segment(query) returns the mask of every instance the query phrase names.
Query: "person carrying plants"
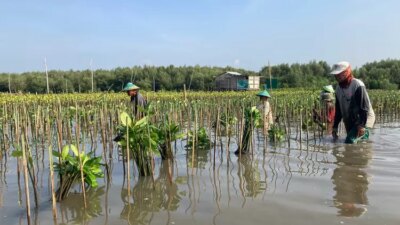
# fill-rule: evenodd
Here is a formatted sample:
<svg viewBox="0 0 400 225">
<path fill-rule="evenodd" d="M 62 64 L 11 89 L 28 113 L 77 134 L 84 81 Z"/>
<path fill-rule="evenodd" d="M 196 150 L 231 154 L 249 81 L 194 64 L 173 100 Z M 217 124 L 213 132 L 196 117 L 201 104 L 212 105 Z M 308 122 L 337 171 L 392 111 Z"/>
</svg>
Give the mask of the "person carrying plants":
<svg viewBox="0 0 400 225">
<path fill-rule="evenodd" d="M 244 115 L 245 117 L 244 131 L 243 132 L 242 138 L 237 150 L 233 153 L 236 155 L 247 154 L 252 148 L 253 132 L 255 128 L 259 127 L 261 120 L 263 123 L 263 129 L 264 135 L 267 135 L 270 128 L 273 124 L 272 110 L 269 103 L 268 99 L 271 97 L 267 90 L 263 90 L 256 95 L 260 97 L 260 104 L 257 105 L 250 108 L 245 109 Z"/>
<path fill-rule="evenodd" d="M 272 108 L 270 107 L 269 98 L 271 98 L 271 95 L 267 92 L 269 91 L 265 90 L 260 92 L 256 95 L 260 97 L 260 102 L 257 107 L 257 108 L 261 113 L 263 124 L 263 134 L 266 135 L 268 134 L 268 130 L 270 129 L 271 125 L 273 125 L 273 121 Z"/>
<path fill-rule="evenodd" d="M 338 125 L 343 120 L 347 134 L 345 143 L 356 143 L 362 140 L 367 140 L 369 137 L 369 130 L 373 127 L 375 120 L 375 115 L 364 83 L 360 80 L 353 77 L 350 63 L 342 61 L 333 65 L 333 70 L 329 73 L 334 76 L 338 83 L 336 90 L 336 107 L 332 135 L 335 141 L 338 137 Z"/>
<path fill-rule="evenodd" d="M 130 82 L 129 82 L 124 86 L 123 91 L 127 91 L 127 95 L 131 97 L 131 102 L 133 105 L 133 114 L 136 119 L 143 117 L 143 113 L 141 111 L 140 113 L 139 107 L 144 108 L 146 107 L 147 103 L 146 99 L 139 93 L 139 90 L 140 88 L 134 84 Z"/>
<path fill-rule="evenodd" d="M 320 111 L 318 111 L 315 107 L 313 110 L 313 118 L 314 122 L 318 124 L 322 128 L 327 130 L 329 134 L 332 133 L 334 119 L 335 113 L 335 102 L 334 104 L 335 96 L 335 92 L 332 86 L 333 85 L 326 85 L 321 92 L 319 97 L 320 101 Z"/>
</svg>

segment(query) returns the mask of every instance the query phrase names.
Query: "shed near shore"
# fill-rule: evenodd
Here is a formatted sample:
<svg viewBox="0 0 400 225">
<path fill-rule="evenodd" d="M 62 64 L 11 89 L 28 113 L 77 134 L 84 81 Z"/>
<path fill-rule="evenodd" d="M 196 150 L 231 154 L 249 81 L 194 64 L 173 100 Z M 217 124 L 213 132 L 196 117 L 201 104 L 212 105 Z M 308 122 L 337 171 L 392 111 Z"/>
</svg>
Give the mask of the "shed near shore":
<svg viewBox="0 0 400 225">
<path fill-rule="evenodd" d="M 216 89 L 220 91 L 233 90 L 259 90 L 260 82 L 260 77 L 258 76 L 253 76 L 243 75 L 237 72 L 228 71 L 224 73 L 219 75 L 216 79 Z"/>
</svg>

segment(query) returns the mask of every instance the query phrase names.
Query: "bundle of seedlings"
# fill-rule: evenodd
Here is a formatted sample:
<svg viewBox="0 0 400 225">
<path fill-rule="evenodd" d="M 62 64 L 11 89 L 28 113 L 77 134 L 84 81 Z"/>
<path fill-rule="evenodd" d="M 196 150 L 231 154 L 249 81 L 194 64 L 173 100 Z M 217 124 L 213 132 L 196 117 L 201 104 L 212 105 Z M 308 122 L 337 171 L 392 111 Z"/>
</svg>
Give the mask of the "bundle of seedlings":
<svg viewBox="0 0 400 225">
<path fill-rule="evenodd" d="M 253 106 L 253 107 L 245 109 L 244 116 L 245 122 L 241 141 L 238 148 L 235 152 L 236 155 L 248 153 L 252 147 L 253 135 L 255 128 L 260 127 L 261 123 L 261 115 L 260 111 L 255 107 L 257 106 Z"/>
</svg>

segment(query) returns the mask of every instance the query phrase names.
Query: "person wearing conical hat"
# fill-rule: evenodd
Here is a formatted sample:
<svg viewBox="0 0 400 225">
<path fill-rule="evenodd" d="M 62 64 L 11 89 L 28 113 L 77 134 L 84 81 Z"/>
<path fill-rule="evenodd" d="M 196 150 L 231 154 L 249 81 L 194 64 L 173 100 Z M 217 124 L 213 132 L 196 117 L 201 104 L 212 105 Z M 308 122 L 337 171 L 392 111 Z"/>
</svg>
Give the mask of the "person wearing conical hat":
<svg viewBox="0 0 400 225">
<path fill-rule="evenodd" d="M 272 110 L 268 101 L 271 96 L 268 92 L 269 91 L 265 90 L 260 92 L 256 95 L 260 97 L 260 102 L 256 107 L 258 111 L 260 111 L 263 124 L 263 135 L 267 135 L 271 125 L 273 124 L 273 121 Z M 250 135 L 245 135 L 254 131 L 250 130 L 255 128 L 250 125 L 252 123 L 250 118 L 246 118 L 245 121 L 244 129 L 243 133 L 242 143 L 247 141 L 243 141 L 244 140 L 249 140 Z M 250 151 L 248 145 L 240 145 L 238 146 L 239 148 L 233 153 L 238 156 L 242 154 L 246 154 Z"/>
<path fill-rule="evenodd" d="M 258 104 L 257 109 L 261 112 L 263 124 L 263 129 L 264 135 L 268 135 L 268 131 L 273 123 L 273 116 L 272 109 L 269 102 L 269 98 L 271 98 L 271 95 L 267 92 L 269 91 L 265 90 L 260 92 L 256 95 L 260 97 L 260 103 Z"/>
<path fill-rule="evenodd" d="M 336 108 L 333 128 L 332 135 L 335 141 L 338 137 L 338 125 L 343 120 L 346 129 L 347 135 L 345 143 L 356 143 L 361 140 L 367 140 L 369 137 L 369 130 L 373 127 L 375 120 L 375 115 L 365 85 L 361 80 L 354 78 L 352 72 L 350 64 L 347 62 L 343 61 L 334 64 L 330 74 L 334 76 L 338 83 L 336 90 Z"/>
<path fill-rule="evenodd" d="M 319 126 L 328 131 L 328 133 L 332 133 L 333 124 L 334 120 L 335 112 L 335 102 L 334 104 L 335 96 L 335 92 L 332 86 L 333 85 L 326 85 L 325 87 L 324 85 L 320 94 L 320 107 L 319 105 L 320 111 L 315 108 L 313 110 L 313 116 L 314 122 L 318 124 Z"/>
<path fill-rule="evenodd" d="M 128 96 L 130 96 L 131 100 L 130 100 L 133 105 L 133 114 L 135 117 L 137 119 L 143 116 L 143 113 L 140 113 L 139 107 L 143 108 L 146 107 L 147 103 L 147 102 L 143 96 L 139 93 L 139 90 L 140 88 L 131 82 L 129 82 L 124 86 L 123 91 L 126 91 Z"/>
<path fill-rule="evenodd" d="M 326 101 L 334 101 L 335 99 L 335 92 L 332 85 L 326 85 L 325 87 L 324 85 L 320 94 L 320 98 L 321 102 Z"/>
</svg>

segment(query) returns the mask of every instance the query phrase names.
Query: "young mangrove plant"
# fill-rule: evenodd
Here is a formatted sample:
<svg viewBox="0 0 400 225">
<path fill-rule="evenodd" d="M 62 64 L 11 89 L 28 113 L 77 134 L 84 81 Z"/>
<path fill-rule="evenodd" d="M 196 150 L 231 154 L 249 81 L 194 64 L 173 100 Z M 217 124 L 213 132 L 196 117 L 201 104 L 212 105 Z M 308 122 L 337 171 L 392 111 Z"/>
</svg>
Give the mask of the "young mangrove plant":
<svg viewBox="0 0 400 225">
<path fill-rule="evenodd" d="M 285 137 L 285 133 L 284 129 L 280 128 L 278 123 L 275 124 L 274 123 L 268 131 L 269 140 L 272 142 L 276 143 L 281 142 L 283 141 Z"/>
<path fill-rule="evenodd" d="M 56 197 L 59 201 L 65 199 L 68 195 L 73 184 L 77 183 L 82 179 L 81 174 L 83 174 L 84 181 L 85 185 L 87 185 L 86 189 L 92 187 L 94 188 L 98 186 L 97 178 L 101 178 L 104 176 L 103 172 L 101 168 L 103 165 L 101 162 L 102 157 L 93 157 L 93 152 L 87 153 L 82 152 L 79 154 L 77 147 L 73 145 L 67 145 L 62 148 L 61 155 L 58 151 L 53 151 L 53 155 L 59 159 L 54 162 L 54 170 L 58 172 L 59 178 L 59 187 L 56 192 Z"/>
<path fill-rule="evenodd" d="M 221 129 L 221 134 L 225 136 L 229 136 L 233 134 L 234 129 L 233 129 L 238 120 L 235 116 L 226 115 L 228 114 L 226 113 L 222 113 L 220 116 L 218 121 L 214 121 L 212 127 L 215 128 L 219 121 L 220 126 L 224 129 Z"/>
<path fill-rule="evenodd" d="M 189 131 L 188 134 L 188 141 L 186 145 L 184 146 L 188 149 L 191 149 L 194 144 L 195 149 L 200 150 L 207 150 L 211 148 L 211 142 L 208 136 L 206 129 L 203 127 L 202 127 L 198 129 L 196 134 L 195 135 L 193 131 Z"/>
<path fill-rule="evenodd" d="M 124 149 L 128 149 L 130 154 L 130 158 L 134 160 L 138 169 L 140 176 L 147 176 L 152 175 L 153 169 L 152 160 L 154 155 L 159 155 L 158 147 L 159 143 L 158 130 L 154 125 L 150 124 L 147 116 L 142 117 L 140 120 L 134 120 L 125 112 L 120 113 L 120 121 L 121 123 L 118 127 L 118 144 Z M 121 154 L 126 154 L 123 150 Z"/>
<path fill-rule="evenodd" d="M 35 204 L 37 208 L 39 203 L 38 200 L 38 192 L 36 182 L 37 178 L 36 176 L 34 162 L 30 151 L 26 151 L 25 147 L 23 146 L 15 146 L 16 149 L 13 151 L 11 155 L 19 160 L 21 160 L 24 168 L 23 167 L 24 173 L 28 174 L 32 185 L 33 189 Z M 27 181 L 28 180 L 24 181 L 27 182 Z"/>
<path fill-rule="evenodd" d="M 165 116 L 165 121 L 162 121 L 158 126 L 159 148 L 162 159 L 171 159 L 174 157 L 172 149 L 172 142 L 173 142 L 184 137 L 184 133 L 179 133 L 180 129 L 179 125 L 176 124 L 172 121 L 170 121 L 168 116 Z"/>
</svg>

